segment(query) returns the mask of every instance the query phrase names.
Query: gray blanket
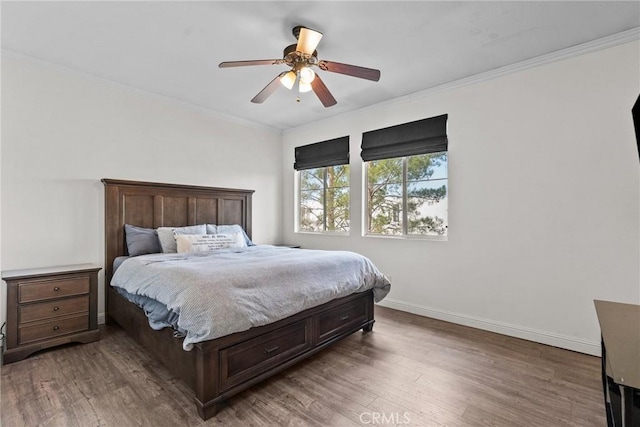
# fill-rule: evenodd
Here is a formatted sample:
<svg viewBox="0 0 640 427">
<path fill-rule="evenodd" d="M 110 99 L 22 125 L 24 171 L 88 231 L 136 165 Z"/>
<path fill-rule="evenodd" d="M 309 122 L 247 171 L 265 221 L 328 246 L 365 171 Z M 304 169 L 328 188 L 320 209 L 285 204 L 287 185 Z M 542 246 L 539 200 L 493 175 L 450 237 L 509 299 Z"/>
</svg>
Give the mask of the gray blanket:
<svg viewBox="0 0 640 427">
<path fill-rule="evenodd" d="M 338 251 L 304 250 L 263 245 L 246 248 L 175 254 L 156 254 L 133 257 L 123 262 L 112 278 L 111 285 L 122 288 L 131 294 L 147 296 L 166 305 L 168 309 L 178 315 L 178 326 L 187 333 L 182 347 L 189 351 L 193 344 L 274 322 L 304 310 L 353 293 L 373 289 L 375 302 L 382 300 L 390 290 L 390 283 L 368 258 L 352 252 Z"/>
</svg>

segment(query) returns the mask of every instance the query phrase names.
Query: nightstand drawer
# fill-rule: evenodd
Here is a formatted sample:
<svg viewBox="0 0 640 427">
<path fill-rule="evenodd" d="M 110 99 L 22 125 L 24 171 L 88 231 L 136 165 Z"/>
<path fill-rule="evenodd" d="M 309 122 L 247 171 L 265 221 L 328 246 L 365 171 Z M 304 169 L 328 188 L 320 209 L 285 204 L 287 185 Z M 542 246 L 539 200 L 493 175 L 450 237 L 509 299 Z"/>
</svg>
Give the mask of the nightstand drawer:
<svg viewBox="0 0 640 427">
<path fill-rule="evenodd" d="M 89 309 L 89 295 L 77 297 L 68 298 L 47 302 L 24 305 L 19 307 L 19 323 L 22 324 L 28 322 L 43 320 L 74 314 L 88 313 Z"/>
<path fill-rule="evenodd" d="M 19 328 L 18 338 L 19 344 L 23 344 L 43 339 L 47 339 L 76 332 L 87 330 L 89 325 L 89 320 L 87 315 L 68 318 L 62 318 L 45 323 L 31 324 L 27 326 L 20 326 Z"/>
<path fill-rule="evenodd" d="M 89 293 L 90 287 L 90 279 L 87 275 L 82 277 L 68 278 L 53 280 L 47 280 L 23 282 L 19 284 L 19 303 L 23 303 L 44 300 L 66 296 L 85 294 Z"/>
</svg>

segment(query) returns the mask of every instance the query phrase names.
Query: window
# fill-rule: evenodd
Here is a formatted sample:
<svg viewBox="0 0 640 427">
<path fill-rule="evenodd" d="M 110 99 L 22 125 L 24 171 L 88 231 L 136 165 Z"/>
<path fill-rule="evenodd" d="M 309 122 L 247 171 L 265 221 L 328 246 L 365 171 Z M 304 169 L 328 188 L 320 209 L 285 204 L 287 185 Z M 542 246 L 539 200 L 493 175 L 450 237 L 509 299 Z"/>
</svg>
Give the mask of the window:
<svg viewBox="0 0 640 427">
<path fill-rule="evenodd" d="M 350 217 L 350 179 L 349 156 L 349 137 L 344 137 L 295 148 L 295 162 L 294 167 L 298 172 L 298 217 L 297 231 L 308 232 L 340 232 L 345 233 L 349 231 Z"/>
<path fill-rule="evenodd" d="M 376 235 L 411 236 L 447 236 L 448 164 L 448 142 L 446 132 L 447 115 L 435 117 L 363 133 L 361 158 L 365 161 L 366 185 L 365 201 L 366 217 L 366 233 Z"/>
<path fill-rule="evenodd" d="M 366 199 L 367 213 L 367 233 L 385 235 L 422 235 L 443 236 L 447 233 L 447 151 L 420 155 L 371 161 L 366 163 L 367 185 Z"/>
<path fill-rule="evenodd" d="M 336 232 L 349 232 L 350 184 L 350 169 L 348 164 L 304 170 L 299 172 L 300 181 L 299 186 L 300 209 L 299 214 L 299 231 L 321 232 L 325 231 Z"/>
</svg>

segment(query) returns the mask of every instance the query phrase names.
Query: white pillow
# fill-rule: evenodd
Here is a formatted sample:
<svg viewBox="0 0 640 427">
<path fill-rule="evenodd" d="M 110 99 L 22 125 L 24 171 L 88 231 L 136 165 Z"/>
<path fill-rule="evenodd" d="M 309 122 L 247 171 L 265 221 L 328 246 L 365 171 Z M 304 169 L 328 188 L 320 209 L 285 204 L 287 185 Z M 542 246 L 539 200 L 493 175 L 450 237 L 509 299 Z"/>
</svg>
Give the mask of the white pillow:
<svg viewBox="0 0 640 427">
<path fill-rule="evenodd" d="M 205 224 L 199 225 L 180 227 L 159 227 L 157 230 L 160 243 L 163 253 L 176 253 L 177 249 L 175 236 L 187 234 L 198 235 L 207 234 L 206 227 Z"/>
<path fill-rule="evenodd" d="M 223 234 L 181 235 L 176 235 L 177 253 L 192 252 L 207 251 L 226 248 L 233 248 L 246 247 L 243 235 L 240 233 L 235 233 L 231 234 Z"/>
</svg>

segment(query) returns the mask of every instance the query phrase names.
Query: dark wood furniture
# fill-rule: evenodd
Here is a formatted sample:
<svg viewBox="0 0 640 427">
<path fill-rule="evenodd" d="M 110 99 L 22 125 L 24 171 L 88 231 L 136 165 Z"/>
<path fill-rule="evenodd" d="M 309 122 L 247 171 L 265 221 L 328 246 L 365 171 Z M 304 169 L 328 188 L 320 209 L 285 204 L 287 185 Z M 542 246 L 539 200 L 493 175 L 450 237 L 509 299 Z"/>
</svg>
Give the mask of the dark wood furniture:
<svg viewBox="0 0 640 427">
<path fill-rule="evenodd" d="M 602 360 L 602 378 L 608 427 L 621 426 L 625 427 L 640 426 L 640 306 L 636 305 L 597 300 L 594 301 L 601 330 Z"/>
<path fill-rule="evenodd" d="M 101 268 L 92 264 L 82 264 L 55 267 L 2 271 L 2 279 L 7 282 L 7 347 L 3 357 L 3 363 L 9 363 L 24 359 L 36 351 L 71 342 L 88 343 L 99 339 L 99 332 L 97 322 L 97 274 Z"/>
<path fill-rule="evenodd" d="M 122 297 L 108 285 L 113 273 L 113 261 L 117 256 L 126 255 L 124 224 L 153 228 L 164 226 L 182 226 L 206 223 L 225 224 L 240 224 L 251 237 L 251 196 L 254 191 L 103 179 L 105 186 L 106 304 L 107 320 L 116 322 L 175 375 L 180 378 L 194 390 L 197 409 L 200 417 L 206 420 L 216 414 L 222 401 L 308 357 L 334 342 L 361 329 L 366 332 L 371 331 L 374 321 L 372 291 L 355 294 L 315 307 L 274 323 L 197 344 L 188 353 L 182 349 L 182 340 L 173 337 L 173 331 L 167 328 L 157 331 L 151 329 L 142 310 Z"/>
</svg>

